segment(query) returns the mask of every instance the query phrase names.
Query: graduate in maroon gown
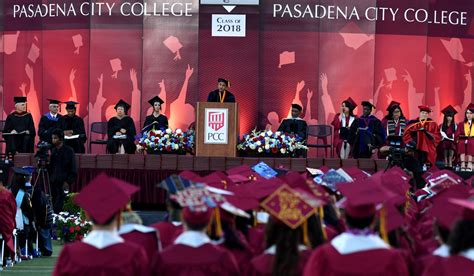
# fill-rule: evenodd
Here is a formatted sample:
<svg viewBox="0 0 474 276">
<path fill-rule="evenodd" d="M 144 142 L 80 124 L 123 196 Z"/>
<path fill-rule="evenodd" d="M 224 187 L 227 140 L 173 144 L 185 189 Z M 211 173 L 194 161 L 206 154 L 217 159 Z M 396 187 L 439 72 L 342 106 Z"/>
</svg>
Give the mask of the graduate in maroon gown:
<svg viewBox="0 0 474 276">
<path fill-rule="evenodd" d="M 319 232 L 315 226 L 319 220 L 307 220 L 316 213 L 316 208 L 323 203 L 317 200 L 317 205 L 312 202 L 308 202 L 307 198 L 314 199 L 310 195 L 303 191 L 295 190 L 285 183 L 260 204 L 271 216 L 266 229 L 266 249 L 263 253 L 252 260 L 252 267 L 249 275 L 301 275 L 305 265 L 311 253 L 311 249 L 318 246 L 323 243 L 323 235 L 319 223 Z M 316 235 L 312 239 L 310 235 Z"/>
<path fill-rule="evenodd" d="M 209 192 L 201 183 L 178 192 L 170 197 L 183 207 L 182 217 L 185 231 L 175 239 L 174 244 L 165 249 L 154 257 L 152 264 L 152 275 L 168 275 L 172 276 L 185 275 L 240 275 L 238 266 L 232 254 L 226 250 L 212 244 L 210 239 L 205 232 L 208 226 L 218 204 L 223 199 L 218 196 Z"/>
<path fill-rule="evenodd" d="M 350 144 L 348 143 L 349 131 L 351 125 L 355 121 L 356 117 L 353 113 L 353 111 L 357 105 L 353 99 L 350 96 L 347 100 L 343 101 L 341 105 L 341 109 L 340 113 L 336 114 L 331 124 L 334 128 L 334 143 L 336 150 L 336 152 L 341 159 L 346 159 L 349 157 L 350 149 Z"/>
<path fill-rule="evenodd" d="M 132 243 L 125 242 L 118 234 L 117 229 L 120 224 L 121 216 L 121 211 L 130 200 L 131 195 L 139 189 L 135 186 L 131 185 L 117 179 L 108 177 L 104 172 L 98 176 L 87 185 L 82 190 L 75 198 L 77 204 L 84 209 L 93 223 L 92 231 L 80 242 L 65 245 L 60 254 L 54 270 L 53 275 L 111 275 L 115 276 L 124 275 L 149 275 L 148 258 L 143 248 Z"/>
<path fill-rule="evenodd" d="M 449 248 L 449 257 L 436 259 L 435 261 L 431 262 L 422 275 L 430 276 L 433 275 L 468 276 L 473 275 L 474 271 L 474 203 L 473 198 L 467 199 L 456 199 L 450 198 L 449 202 L 457 206 L 462 210 L 462 217 L 456 224 L 450 234 L 448 242 Z"/>
<path fill-rule="evenodd" d="M 464 121 L 458 124 L 457 130 L 455 135 L 455 139 L 457 143 L 457 151 L 460 156 L 461 167 L 461 171 L 473 171 L 472 157 L 474 154 L 474 126 L 473 122 L 474 116 L 474 104 L 471 103 L 467 108 L 465 115 Z"/>
<path fill-rule="evenodd" d="M 13 253 L 14 251 L 13 235 L 13 231 L 15 228 L 15 217 L 17 209 L 15 198 L 12 193 L 12 192 L 5 188 L 4 183 L 6 183 L 8 178 L 8 172 L 9 166 L 7 166 L 2 162 L 4 164 L 0 164 L 0 223 L 0 234 L 5 242 L 6 246 L 5 252 L 5 256 L 9 256 L 8 252 Z M 0 263 L 3 264 L 3 260 L 0 260 Z"/>
<path fill-rule="evenodd" d="M 440 150 L 444 159 L 445 168 L 453 168 L 453 161 L 456 156 L 456 151 L 455 134 L 458 126 L 456 124 L 454 117 L 457 112 L 451 105 L 449 105 L 441 111 L 444 115 L 443 122 L 439 127 L 440 129 L 441 139 L 442 139 L 438 147 Z"/>
<path fill-rule="evenodd" d="M 418 118 L 409 122 L 404 134 L 403 138 L 403 142 L 406 144 L 412 141 L 416 141 L 416 148 L 419 161 L 423 164 L 429 163 L 434 167 L 436 160 L 436 148 L 440 141 L 441 137 L 437 123 L 430 118 L 428 118 L 429 113 L 432 112 L 431 108 L 422 105 L 419 106 L 420 114 Z"/>
<path fill-rule="evenodd" d="M 395 249 L 391 249 L 389 245 L 375 233 L 372 231 L 372 227 L 376 213 L 376 204 L 390 198 L 385 190 L 374 180 L 370 178 L 363 180 L 356 180 L 355 182 L 337 186 L 341 193 L 346 196 L 345 207 L 345 216 L 347 225 L 349 230 L 335 237 L 330 243 L 323 245 L 315 250 L 308 261 L 304 271 L 304 275 L 382 275 L 409 275 L 405 258 L 402 253 Z"/>
</svg>

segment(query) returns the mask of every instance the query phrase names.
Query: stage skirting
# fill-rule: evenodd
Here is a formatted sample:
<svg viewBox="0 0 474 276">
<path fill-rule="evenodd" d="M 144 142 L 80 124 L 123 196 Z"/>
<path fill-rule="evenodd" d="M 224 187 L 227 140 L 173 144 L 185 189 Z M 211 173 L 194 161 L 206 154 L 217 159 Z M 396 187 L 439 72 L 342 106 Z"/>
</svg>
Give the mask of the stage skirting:
<svg viewBox="0 0 474 276">
<path fill-rule="evenodd" d="M 77 192 L 99 173 L 105 172 L 109 175 L 125 180 L 140 187 L 140 191 L 133 198 L 134 203 L 148 205 L 163 205 L 165 201 L 165 192 L 156 186 L 161 180 L 172 174 L 185 170 L 190 170 L 202 175 L 215 171 L 221 171 L 244 164 L 251 166 L 261 161 L 275 167 L 282 167 L 292 170 L 302 172 L 306 171 L 306 167 L 317 168 L 324 166 L 331 168 L 349 167 L 356 166 L 369 172 L 386 169 L 388 160 L 364 159 L 351 159 L 311 158 L 277 158 L 223 157 L 198 157 L 190 155 L 146 155 L 136 154 L 132 155 L 84 154 L 76 156 L 78 171 L 78 178 L 76 182 L 71 188 L 72 192 Z M 24 166 L 29 165 L 36 166 L 36 160 L 32 154 L 17 154 L 14 159 L 15 166 Z"/>
</svg>

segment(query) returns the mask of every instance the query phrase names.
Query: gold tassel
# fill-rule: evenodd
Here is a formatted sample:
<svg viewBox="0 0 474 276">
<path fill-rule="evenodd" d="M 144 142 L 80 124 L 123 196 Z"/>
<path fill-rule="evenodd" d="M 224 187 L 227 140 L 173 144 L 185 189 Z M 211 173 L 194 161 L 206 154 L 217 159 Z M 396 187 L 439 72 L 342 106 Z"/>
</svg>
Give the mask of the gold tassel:
<svg viewBox="0 0 474 276">
<path fill-rule="evenodd" d="M 308 234 L 308 229 L 307 220 L 305 220 L 302 226 L 303 226 L 303 242 L 307 247 L 311 247 L 311 245 L 309 241 Z"/>
<path fill-rule="evenodd" d="M 386 221 L 386 212 L 385 207 L 382 207 L 380 211 L 380 222 L 379 231 L 382 238 L 387 244 L 389 244 L 388 233 L 387 234 Z"/>
<path fill-rule="evenodd" d="M 255 211 L 252 213 L 254 214 L 253 219 L 254 217 L 253 223 L 253 227 L 256 227 L 258 225 L 257 212 Z"/>
<path fill-rule="evenodd" d="M 409 199 L 410 195 L 408 190 L 406 193 L 405 207 L 404 212 L 405 216 L 406 215 L 408 210 L 409 207 L 410 209 L 410 203 Z"/>
<path fill-rule="evenodd" d="M 223 234 L 220 216 L 219 207 L 216 207 L 215 209 L 215 213 L 216 231 L 216 236 L 218 237 L 222 237 Z"/>
<path fill-rule="evenodd" d="M 214 211 L 213 214 L 212 213 L 211 218 L 207 228 L 207 232 L 208 236 L 211 236 L 212 234 L 212 227 L 214 223 L 215 219 L 214 217 L 215 215 Z"/>
<path fill-rule="evenodd" d="M 324 211 L 323 206 L 320 206 L 319 209 L 319 213 L 321 229 L 324 241 L 325 239 L 325 242 L 328 238 L 327 239 L 327 235 L 324 225 Z"/>
</svg>

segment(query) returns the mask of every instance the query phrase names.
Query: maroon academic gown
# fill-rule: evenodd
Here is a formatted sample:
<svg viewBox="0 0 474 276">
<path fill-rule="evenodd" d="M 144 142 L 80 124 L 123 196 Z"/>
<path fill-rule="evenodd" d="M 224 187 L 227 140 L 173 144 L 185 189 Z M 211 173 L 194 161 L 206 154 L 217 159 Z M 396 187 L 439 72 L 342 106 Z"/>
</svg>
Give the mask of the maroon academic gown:
<svg viewBox="0 0 474 276">
<path fill-rule="evenodd" d="M 470 259 L 463 256 L 455 255 L 457 256 L 453 256 L 446 258 L 438 258 L 432 261 L 425 269 L 422 275 L 425 276 L 443 276 L 447 275 L 452 276 L 470 276 L 474 275 L 474 260 Z"/>
<path fill-rule="evenodd" d="M 344 140 L 348 140 L 346 139 L 349 137 L 343 138 L 345 137 L 341 137 L 341 131 L 340 131 L 343 126 L 343 124 L 340 118 L 340 113 L 336 114 L 331 124 L 334 128 L 334 147 L 335 145 L 337 155 L 340 156 L 341 150 Z M 352 116 L 350 117 L 345 118 L 345 127 L 347 128 L 347 132 L 349 132 L 350 125 L 352 124 L 356 117 Z"/>
<path fill-rule="evenodd" d="M 183 226 L 181 225 L 176 225 L 171 222 L 165 221 L 162 222 L 156 223 L 149 226 L 155 228 L 158 232 L 162 248 L 166 248 L 171 245 L 172 245 L 177 236 L 179 236 L 183 231 Z"/>
<path fill-rule="evenodd" d="M 323 275 L 328 276 L 351 275 L 372 276 L 377 275 L 384 276 L 388 276 L 392 275 L 397 276 L 409 275 L 409 273 L 405 258 L 401 252 L 397 250 L 391 249 L 379 238 L 373 235 L 364 237 L 360 237 L 349 233 L 343 233 L 335 238 L 329 243 L 323 245 L 317 248 L 312 254 L 306 265 L 304 272 L 304 276 Z M 357 249 L 358 245 L 366 246 L 366 250 Z M 345 248 L 353 248 L 349 252 L 344 249 L 336 249 L 340 247 Z M 375 242 L 370 241 L 375 239 Z M 341 246 L 334 246 L 337 244 Z"/>
<path fill-rule="evenodd" d="M 81 275 L 100 276 L 110 276 L 149 275 L 149 261 L 144 249 L 134 244 L 122 241 L 105 247 L 101 249 L 84 242 L 83 241 L 65 245 L 60 254 L 53 273 L 54 276 L 65 275 L 72 275 L 77 276 Z M 121 238 L 116 234 L 117 237 Z"/>
<path fill-rule="evenodd" d="M 4 187 L 0 187 L 0 233 L 5 241 L 7 246 L 13 253 L 14 251 L 14 246 L 12 237 L 15 226 L 15 217 L 17 209 L 16 202 L 14 197 L 12 193 Z"/>
<path fill-rule="evenodd" d="M 153 257 L 160 249 L 160 240 L 157 232 L 155 228 L 147 227 L 142 225 L 130 224 L 126 224 L 121 227 L 119 231 L 120 236 L 127 242 L 135 244 L 142 247 L 145 251 L 150 261 Z"/>
<path fill-rule="evenodd" d="M 272 275 L 272 271 L 274 263 L 274 258 L 275 250 L 274 246 L 268 249 L 262 254 L 252 259 L 251 264 L 251 268 L 248 275 L 257 276 L 268 276 Z M 300 257 L 296 271 L 295 275 L 302 275 L 305 266 L 311 254 L 311 250 L 300 250 Z"/>
<path fill-rule="evenodd" d="M 472 123 L 470 131 L 469 130 L 466 134 L 465 129 L 465 123 L 468 127 L 468 123 L 466 123 L 462 122 L 458 124 L 457 129 L 455 135 L 455 139 L 457 142 L 457 150 L 458 154 L 461 154 L 474 155 L 474 123 Z M 472 137 L 470 138 L 465 139 L 467 138 L 466 137 Z"/>
<path fill-rule="evenodd" d="M 429 119 L 421 123 L 418 119 L 409 122 L 409 124 L 405 130 L 403 137 L 403 142 L 406 144 L 414 139 L 416 142 L 416 150 L 422 151 L 426 153 L 428 161 L 433 165 L 436 163 L 436 157 L 437 153 L 436 149 L 441 139 L 441 135 L 439 131 L 438 125 L 433 120 Z M 422 127 L 425 131 L 421 131 Z"/>
<path fill-rule="evenodd" d="M 238 266 L 232 254 L 228 251 L 210 243 L 210 240 L 205 241 L 195 235 L 195 231 L 186 231 L 177 238 L 174 244 L 165 249 L 154 257 L 152 264 L 152 275 L 175 276 L 186 276 L 190 275 L 197 276 L 209 276 L 214 275 L 218 276 L 236 275 L 240 275 Z M 206 235 L 202 233 L 197 235 Z"/>
</svg>

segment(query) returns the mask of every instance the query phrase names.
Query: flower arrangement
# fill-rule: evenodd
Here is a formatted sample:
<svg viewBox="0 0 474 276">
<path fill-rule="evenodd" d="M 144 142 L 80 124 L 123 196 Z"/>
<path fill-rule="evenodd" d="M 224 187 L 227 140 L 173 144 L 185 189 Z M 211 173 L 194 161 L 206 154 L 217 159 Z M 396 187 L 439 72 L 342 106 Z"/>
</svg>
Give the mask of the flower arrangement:
<svg viewBox="0 0 474 276">
<path fill-rule="evenodd" d="M 65 242 L 69 242 L 81 240 L 85 236 L 91 231 L 92 227 L 92 223 L 81 218 L 80 212 L 74 214 L 67 212 L 61 212 L 58 214 L 53 214 L 53 229 L 56 228 L 56 239 L 61 240 Z"/>
<path fill-rule="evenodd" d="M 192 153 L 194 146 L 194 132 L 191 130 L 184 132 L 180 129 L 173 130 L 169 128 L 165 130 L 156 129 L 152 129 L 141 134 L 137 139 L 138 140 L 137 147 L 137 151 L 141 152 L 145 151 L 148 153 L 154 154 L 167 153 L 184 154 L 187 152 Z"/>
<path fill-rule="evenodd" d="M 297 136 L 284 133 L 279 131 L 273 132 L 271 130 L 265 131 L 256 131 L 255 129 L 249 134 L 245 134 L 239 144 L 237 145 L 237 149 L 241 152 L 245 154 L 268 156 L 290 156 L 294 154 L 297 149 L 307 149 L 302 138 Z"/>
</svg>

